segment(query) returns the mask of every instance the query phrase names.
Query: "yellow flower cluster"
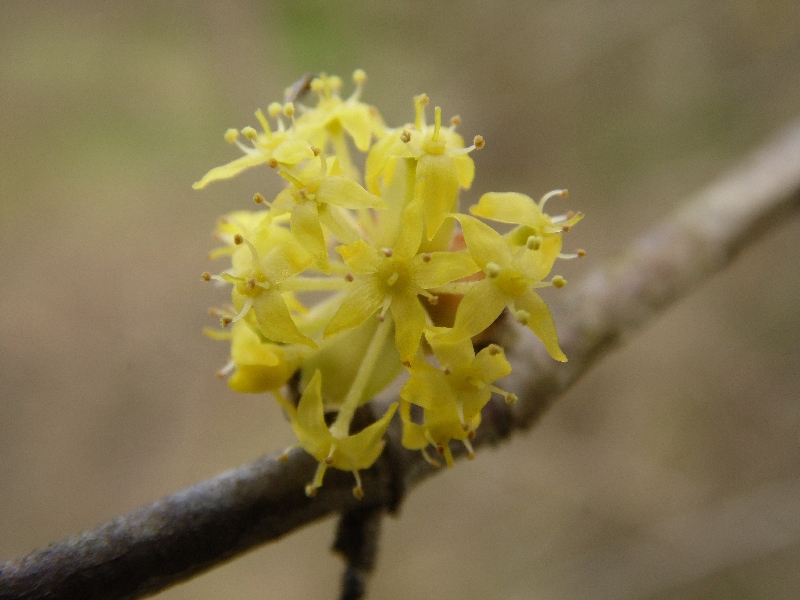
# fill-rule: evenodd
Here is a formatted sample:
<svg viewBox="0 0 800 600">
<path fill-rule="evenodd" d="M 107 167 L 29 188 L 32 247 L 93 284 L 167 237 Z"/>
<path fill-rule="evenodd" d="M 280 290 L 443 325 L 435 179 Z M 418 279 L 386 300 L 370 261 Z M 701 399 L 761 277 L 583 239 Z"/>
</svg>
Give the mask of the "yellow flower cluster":
<svg viewBox="0 0 800 600">
<path fill-rule="evenodd" d="M 533 331 L 556 360 L 565 361 L 550 311 L 535 290 L 545 286 L 563 287 L 566 282 L 558 275 L 547 280 L 556 259 L 574 256 L 561 254 L 562 234 L 583 217 L 580 213 L 551 217 L 543 212 L 544 201 L 554 196 L 566 197 L 565 189 L 549 193 L 538 202 L 518 193 L 486 193 L 471 210 L 472 216 L 458 213 L 458 190 L 470 188 L 475 173 L 471 152 L 484 146 L 480 135 L 468 147 L 457 132 L 458 116 L 443 127 L 441 108 L 435 107 L 433 125 L 426 123 L 427 95 L 414 97 L 415 120 L 401 127 L 387 128 L 377 110 L 359 100 L 367 76 L 359 69 L 352 75 L 356 90 L 346 99 L 341 98 L 342 79 L 319 75 L 307 84 L 317 101 L 313 108 L 291 102 L 270 104 L 266 114 L 255 112 L 261 128 L 228 129 L 224 139 L 240 148 L 244 155 L 211 171 L 193 186 L 197 189 L 262 164 L 274 169 L 288 184 L 271 202 L 258 193 L 253 199 L 267 209 L 233 212 L 221 219 L 215 233 L 222 246 L 211 253 L 214 258 L 229 256 L 231 266 L 215 276 L 205 272 L 204 278 L 232 285 L 230 306 L 216 311 L 225 330 L 208 332 L 214 338 L 231 340 L 231 360 L 222 371 L 232 389 L 245 393 L 271 393 L 288 415 L 300 446 L 318 460 L 318 470 L 305 492 L 314 496 L 328 467 L 351 471 L 356 479 L 355 496 L 363 496 L 359 471 L 370 467 L 384 450 L 384 434 L 398 406 L 395 402 L 379 419 L 359 431 L 354 425 L 355 411 L 407 370 L 399 401 L 404 447 L 421 451 L 429 463 L 438 464 L 425 450 L 430 445 L 452 465 L 451 440 L 461 441 L 472 457 L 471 443 L 481 420 L 481 411 L 495 392 L 511 403 L 517 398 L 493 385 L 512 371 L 501 347 L 491 343 L 476 352 L 471 339 L 485 331 L 508 308 L 514 317 Z M 503 236 L 475 216 L 515 226 Z M 354 151 L 366 154 L 363 178 L 354 159 Z M 301 397 L 293 402 L 283 391 L 287 383 Z"/>
</svg>

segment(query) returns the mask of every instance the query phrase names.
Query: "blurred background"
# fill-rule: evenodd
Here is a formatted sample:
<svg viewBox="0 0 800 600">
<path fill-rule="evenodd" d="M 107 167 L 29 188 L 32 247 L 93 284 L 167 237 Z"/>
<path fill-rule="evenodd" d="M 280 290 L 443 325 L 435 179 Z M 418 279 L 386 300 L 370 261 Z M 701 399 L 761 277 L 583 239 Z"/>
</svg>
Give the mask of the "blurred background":
<svg viewBox="0 0 800 600">
<path fill-rule="evenodd" d="M 215 219 L 221 213 L 251 206 L 252 193 L 275 194 L 281 183 L 266 167 L 195 193 L 190 185 L 209 169 L 239 155 L 221 139 L 226 128 L 255 124 L 253 110 L 265 107 L 305 71 L 348 74 L 362 66 L 370 77 L 364 96 L 395 126 L 413 118 L 412 95 L 425 91 L 449 115 L 461 114 L 463 136 L 484 135 L 487 148 L 476 154 L 477 178 L 462 200 L 471 205 L 485 191 L 520 191 L 536 197 L 552 188 L 569 187 L 568 206 L 588 214 L 569 241 L 590 251 L 586 260 L 559 269 L 573 281 L 621 248 L 800 114 L 800 5 L 794 0 L 679 0 L 672 2 L 566 0 L 437 2 L 415 1 L 44 2 L 3 0 L 0 11 L 0 561 L 87 528 L 291 443 L 291 432 L 277 408 L 265 397 L 235 395 L 213 376 L 228 356 L 225 344 L 203 338 L 207 306 L 222 303 L 222 295 L 200 281 Z M 792 221 L 747 253 L 730 269 L 664 315 L 580 382 L 531 432 L 433 478 L 409 496 L 399 518 L 386 521 L 372 598 L 649 598 L 661 600 L 724 598 L 795 598 L 800 585 L 800 344 L 798 241 L 800 223 Z M 326 520 L 158 596 L 166 600 L 217 598 L 336 598 L 342 563 L 328 551 L 335 523 Z"/>
</svg>

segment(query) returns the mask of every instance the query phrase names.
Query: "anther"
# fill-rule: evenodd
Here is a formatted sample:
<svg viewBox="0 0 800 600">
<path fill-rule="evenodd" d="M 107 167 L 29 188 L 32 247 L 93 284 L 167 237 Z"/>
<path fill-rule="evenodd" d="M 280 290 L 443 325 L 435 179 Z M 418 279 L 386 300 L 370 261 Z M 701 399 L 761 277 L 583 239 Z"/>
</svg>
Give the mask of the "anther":
<svg viewBox="0 0 800 600">
<path fill-rule="evenodd" d="M 331 465 L 333 462 L 333 456 L 329 456 L 331 455 L 324 457 L 323 462 L 327 465 Z"/>
<path fill-rule="evenodd" d="M 518 397 L 516 394 L 512 393 L 508 393 L 505 397 L 505 402 L 508 404 L 514 404 L 518 401 Z"/>
<path fill-rule="evenodd" d="M 557 275 L 552 278 L 551 282 L 553 286 L 560 289 L 566 286 L 567 282 L 565 278 L 563 276 Z"/>
<path fill-rule="evenodd" d="M 571 210 L 565 214 L 567 220 L 571 219 L 575 216 L 575 212 Z"/>
<path fill-rule="evenodd" d="M 324 87 L 324 84 L 321 78 L 313 78 L 310 84 L 310 88 L 314 93 L 318 93 L 322 91 Z"/>
<path fill-rule="evenodd" d="M 489 354 L 492 356 L 496 356 L 502 353 L 502 348 L 494 344 L 493 344 L 489 346 Z"/>
<path fill-rule="evenodd" d="M 408 368 L 412 367 L 411 366 L 411 362 L 409 361 L 403 361 L 403 363 L 402 364 Z"/>
<path fill-rule="evenodd" d="M 353 81 L 356 85 L 363 85 L 367 79 L 367 75 L 363 69 L 356 69 L 353 73 L 352 77 Z"/>
<path fill-rule="evenodd" d="M 426 263 L 431 261 L 432 255 L 429 253 L 424 253 L 422 256 L 422 261 Z"/>
<path fill-rule="evenodd" d="M 501 272 L 501 268 L 498 264 L 493 262 L 490 262 L 486 264 L 485 270 L 487 277 L 492 278 L 497 278 Z"/>
<path fill-rule="evenodd" d="M 362 490 L 364 489 L 359 486 L 355 486 L 352 491 L 355 498 L 359 500 L 363 499 L 364 495 L 364 491 Z"/>
<path fill-rule="evenodd" d="M 381 313 L 378 313 L 376 316 L 377 320 L 381 323 L 383 323 L 385 320 L 385 315 Z"/>
<path fill-rule="evenodd" d="M 342 85 L 342 79 L 338 76 L 333 75 L 329 79 L 329 84 L 332 90 L 336 91 L 337 90 L 341 89 Z"/>
<path fill-rule="evenodd" d="M 255 140 L 257 136 L 257 132 L 254 128 L 250 126 L 245 126 L 241 131 L 242 134 L 250 140 Z"/>
<path fill-rule="evenodd" d="M 295 112 L 295 108 L 293 103 L 291 102 L 287 102 L 283 107 L 282 111 L 285 116 L 290 118 L 294 116 Z"/>
<path fill-rule="evenodd" d="M 439 300 L 439 296 L 435 295 L 433 295 L 426 299 L 431 306 L 435 306 L 437 305 Z"/>
<path fill-rule="evenodd" d="M 215 377 L 220 380 L 225 378 L 225 374 L 222 369 L 215 371 Z"/>
<path fill-rule="evenodd" d="M 518 310 L 514 315 L 515 319 L 522 325 L 527 325 L 532 315 L 528 311 L 522 310 Z"/>
<path fill-rule="evenodd" d="M 441 444 L 437 444 L 436 447 L 437 453 L 440 455 L 444 455 L 445 453 L 445 449 L 443 445 Z"/>
<path fill-rule="evenodd" d="M 569 194 L 568 189 L 563 189 L 561 190 L 560 191 L 560 197 L 563 198 L 567 198 Z"/>
<path fill-rule="evenodd" d="M 224 328 L 231 324 L 233 322 L 233 318 L 229 316 L 225 316 L 220 318 L 220 322 L 222 327 Z"/>
<path fill-rule="evenodd" d="M 571 226 L 569 225 L 565 225 L 562 227 L 562 231 L 565 233 L 569 232 L 571 228 Z"/>
<path fill-rule="evenodd" d="M 251 279 L 247 279 L 246 283 L 247 287 L 251 289 L 255 289 L 256 285 L 256 280 L 253 278 L 249 278 Z"/>
<path fill-rule="evenodd" d="M 461 117 L 458 115 L 453 115 L 455 116 L 451 117 L 450 122 L 454 127 L 456 127 L 461 124 Z"/>
<path fill-rule="evenodd" d="M 282 463 L 287 461 L 289 457 L 288 451 L 285 451 L 277 457 L 277 460 Z"/>
<path fill-rule="evenodd" d="M 208 272 L 203 272 L 201 275 L 202 280 L 205 281 L 210 281 L 211 279 L 211 274 Z"/>
<path fill-rule="evenodd" d="M 312 145 L 309 146 L 312 152 L 315 157 L 320 155 L 319 154 L 321 153 L 321 149 Z"/>
<path fill-rule="evenodd" d="M 230 144 L 234 143 L 238 137 L 240 132 L 234 128 L 229 128 L 224 135 L 224 139 Z"/>
<path fill-rule="evenodd" d="M 385 257 L 390 258 L 388 257 L 392 257 L 393 253 L 393 249 L 391 248 L 382 248 L 381 251 Z"/>
<path fill-rule="evenodd" d="M 583 249 L 577 249 L 576 252 L 578 258 L 584 258 L 586 255 L 586 251 Z"/>
<path fill-rule="evenodd" d="M 268 161 L 267 163 L 269 167 L 273 169 L 277 168 L 279 163 L 278 162 L 274 157 L 271 157 Z"/>
<path fill-rule="evenodd" d="M 475 146 L 476 149 L 482 149 L 485 145 L 485 141 L 483 137 L 479 135 L 478 135 L 474 137 L 473 142 Z"/>
<path fill-rule="evenodd" d="M 317 494 L 318 488 L 317 488 L 311 484 L 307 484 L 305 488 L 305 492 L 308 497 L 315 497 Z"/>
<path fill-rule="evenodd" d="M 411 134 L 407 130 L 403 130 L 403 131 L 400 135 L 400 139 L 403 143 L 407 143 L 409 142 L 411 138 Z"/>
<path fill-rule="evenodd" d="M 475 439 L 476 435 L 476 431 L 474 430 L 470 430 L 468 434 L 468 437 L 470 440 Z"/>
<path fill-rule="evenodd" d="M 443 372 L 444 372 L 445 375 L 450 375 L 452 372 L 448 366 L 447 368 L 445 368 Z"/>
<path fill-rule="evenodd" d="M 526 242 L 526 247 L 530 250 L 539 250 L 541 246 L 541 239 L 537 236 L 531 235 L 533 236 L 529 236 Z"/>
<path fill-rule="evenodd" d="M 274 118 L 281 114 L 283 108 L 280 103 L 276 101 L 269 104 L 267 111 L 270 116 Z"/>
<path fill-rule="evenodd" d="M 244 239 L 242 235 L 237 233 L 236 235 L 235 233 L 233 240 L 235 245 L 241 245 L 244 241 Z"/>
<path fill-rule="evenodd" d="M 350 282 L 354 281 L 354 277 L 351 273 L 347 273 L 344 277 L 345 281 Z"/>
<path fill-rule="evenodd" d="M 264 204 L 267 202 L 262 194 L 258 192 L 254 194 L 253 199 L 256 204 Z"/>
</svg>

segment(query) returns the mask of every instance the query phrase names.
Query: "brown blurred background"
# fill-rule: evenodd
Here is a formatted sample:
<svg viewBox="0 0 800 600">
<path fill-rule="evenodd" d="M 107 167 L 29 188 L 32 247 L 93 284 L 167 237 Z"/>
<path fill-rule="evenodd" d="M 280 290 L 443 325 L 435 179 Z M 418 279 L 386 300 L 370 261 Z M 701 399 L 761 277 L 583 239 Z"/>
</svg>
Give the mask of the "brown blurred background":
<svg viewBox="0 0 800 600">
<path fill-rule="evenodd" d="M 221 139 L 226 127 L 255 124 L 254 114 L 306 70 L 348 74 L 362 66 L 370 76 L 365 96 L 394 125 L 412 118 L 411 95 L 425 91 L 446 115 L 461 114 L 465 138 L 482 133 L 488 146 L 476 155 L 477 177 L 466 204 L 485 191 L 520 191 L 536 196 L 558 186 L 571 189 L 568 205 L 588 213 L 570 241 L 589 250 L 588 259 L 559 269 L 575 280 L 674 209 L 681 199 L 734 166 L 736 161 L 800 114 L 800 5 L 796 0 L 639 2 L 631 0 L 338 2 L 4 2 L 0 6 L 0 522 L 0 561 L 20 555 L 290 443 L 291 431 L 268 398 L 234 395 L 212 375 L 226 360 L 226 345 L 203 338 L 207 306 L 221 302 L 222 295 L 200 282 L 214 220 L 222 212 L 249 206 L 253 192 L 276 193 L 279 179 L 265 168 L 194 193 L 190 187 L 205 171 L 238 155 Z M 575 387 L 531 433 L 432 479 L 409 497 L 399 518 L 387 521 L 372 598 L 591 598 L 618 599 L 795 598 L 800 585 L 800 276 L 796 220 L 770 236 L 729 270 L 664 315 Z M 335 598 L 341 562 L 328 551 L 334 522 L 318 524 L 162 594 L 162 599 Z"/>
</svg>

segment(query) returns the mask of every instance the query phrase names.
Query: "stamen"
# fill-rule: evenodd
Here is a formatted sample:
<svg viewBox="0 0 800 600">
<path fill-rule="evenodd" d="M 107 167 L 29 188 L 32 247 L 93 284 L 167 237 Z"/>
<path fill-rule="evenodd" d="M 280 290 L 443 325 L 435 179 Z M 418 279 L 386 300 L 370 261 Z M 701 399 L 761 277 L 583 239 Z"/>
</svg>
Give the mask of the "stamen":
<svg viewBox="0 0 800 600">
<path fill-rule="evenodd" d="M 476 149 L 480 150 L 481 149 L 485 146 L 485 142 L 484 139 L 481 135 L 476 135 L 473 140 L 473 143 Z"/>
<path fill-rule="evenodd" d="M 468 453 L 467 456 L 468 460 L 474 460 L 475 458 L 474 450 L 471 444 L 471 442 L 467 439 L 465 439 L 461 441 L 467 449 Z"/>
<path fill-rule="evenodd" d="M 461 124 L 462 121 L 460 116 L 458 115 L 454 115 L 450 120 L 451 125 L 455 128 L 456 127 Z"/>
<path fill-rule="evenodd" d="M 282 111 L 285 116 L 292 119 L 294 118 L 295 111 L 294 102 L 287 102 L 283 107 Z"/>
<path fill-rule="evenodd" d="M 280 103 L 276 101 L 269 104 L 267 111 L 268 111 L 269 116 L 273 118 L 277 118 L 283 111 L 283 107 Z"/>
<path fill-rule="evenodd" d="M 256 204 L 266 204 L 266 200 L 262 194 L 258 192 L 254 194 L 253 199 Z"/>
<path fill-rule="evenodd" d="M 422 258 L 423 262 L 427 263 L 430 262 L 430 261 L 432 257 L 431 253 L 424 253 L 422 256 Z"/>
<path fill-rule="evenodd" d="M 512 393 L 507 393 L 505 396 L 505 402 L 510 405 L 514 404 L 518 401 L 518 397 L 516 394 Z"/>
<path fill-rule="evenodd" d="M 402 143 L 407 143 L 409 142 L 411 138 L 411 134 L 407 130 L 403 130 L 403 131 L 400 135 L 400 139 Z"/>
<path fill-rule="evenodd" d="M 414 97 L 415 109 L 416 114 L 415 117 L 415 125 L 416 129 L 421 130 L 426 126 L 424 108 L 430 102 L 426 94 L 422 94 Z"/>
<path fill-rule="evenodd" d="M 562 198 L 568 197 L 568 189 L 558 189 L 550 192 L 546 194 L 540 199 L 539 204 L 539 208 L 543 210 L 544 204 L 545 206 L 546 201 L 553 197 L 558 196 Z"/>
<path fill-rule="evenodd" d="M 230 361 L 217 371 L 216 371 L 215 375 L 218 379 L 222 379 L 228 375 L 235 367 L 235 364 L 233 360 Z"/>
<path fill-rule="evenodd" d="M 203 272 L 201 275 L 202 280 L 205 281 L 210 281 L 211 279 L 211 274 L 208 272 Z"/>
<path fill-rule="evenodd" d="M 331 465 L 332 464 L 334 459 L 333 458 L 336 448 L 336 443 L 332 444 L 328 454 L 325 458 L 323 462 L 327 465 Z"/>
<path fill-rule="evenodd" d="M 273 157 L 271 157 L 268 161 L 267 163 L 270 168 L 275 169 L 277 168 L 279 164 L 277 160 Z"/>
<path fill-rule="evenodd" d="M 392 257 L 393 253 L 393 249 L 391 248 L 382 248 L 381 251 L 385 257 L 389 258 Z"/>
<path fill-rule="evenodd" d="M 514 317 L 519 323 L 523 325 L 527 325 L 532 315 L 527 311 L 523 310 L 519 310 L 514 313 Z"/>
<path fill-rule="evenodd" d="M 244 136 L 253 142 L 257 137 L 257 132 L 254 128 L 250 126 L 246 126 L 240 131 Z"/>
<path fill-rule="evenodd" d="M 551 281 L 552 285 L 557 288 L 560 289 L 566 286 L 567 282 L 565 278 L 559 275 L 555 276 L 551 279 Z"/>
<path fill-rule="evenodd" d="M 437 468 L 441 468 L 441 463 L 437 460 L 433 458 L 428 454 L 427 449 L 422 448 L 421 452 L 423 457 L 432 467 Z"/>
<path fill-rule="evenodd" d="M 347 273 L 344 277 L 344 278 L 347 282 L 351 282 L 354 281 L 354 277 L 351 273 Z"/>
<path fill-rule="evenodd" d="M 503 353 L 503 349 L 499 346 L 495 344 L 491 344 L 493 345 L 488 346 L 490 356 L 496 356 L 502 353 Z"/>
<path fill-rule="evenodd" d="M 364 492 L 360 475 L 358 470 L 354 470 L 353 473 L 356 481 L 356 485 L 352 491 L 354 496 L 360 501 L 364 496 Z"/>
<path fill-rule="evenodd" d="M 352 77 L 354 83 L 358 86 L 362 86 L 366 82 L 367 76 L 364 70 L 359 68 L 354 71 Z"/>
<path fill-rule="evenodd" d="M 578 258 L 584 258 L 586 255 L 587 254 L 585 250 L 583 249 L 577 249 L 576 252 Z"/>
</svg>

